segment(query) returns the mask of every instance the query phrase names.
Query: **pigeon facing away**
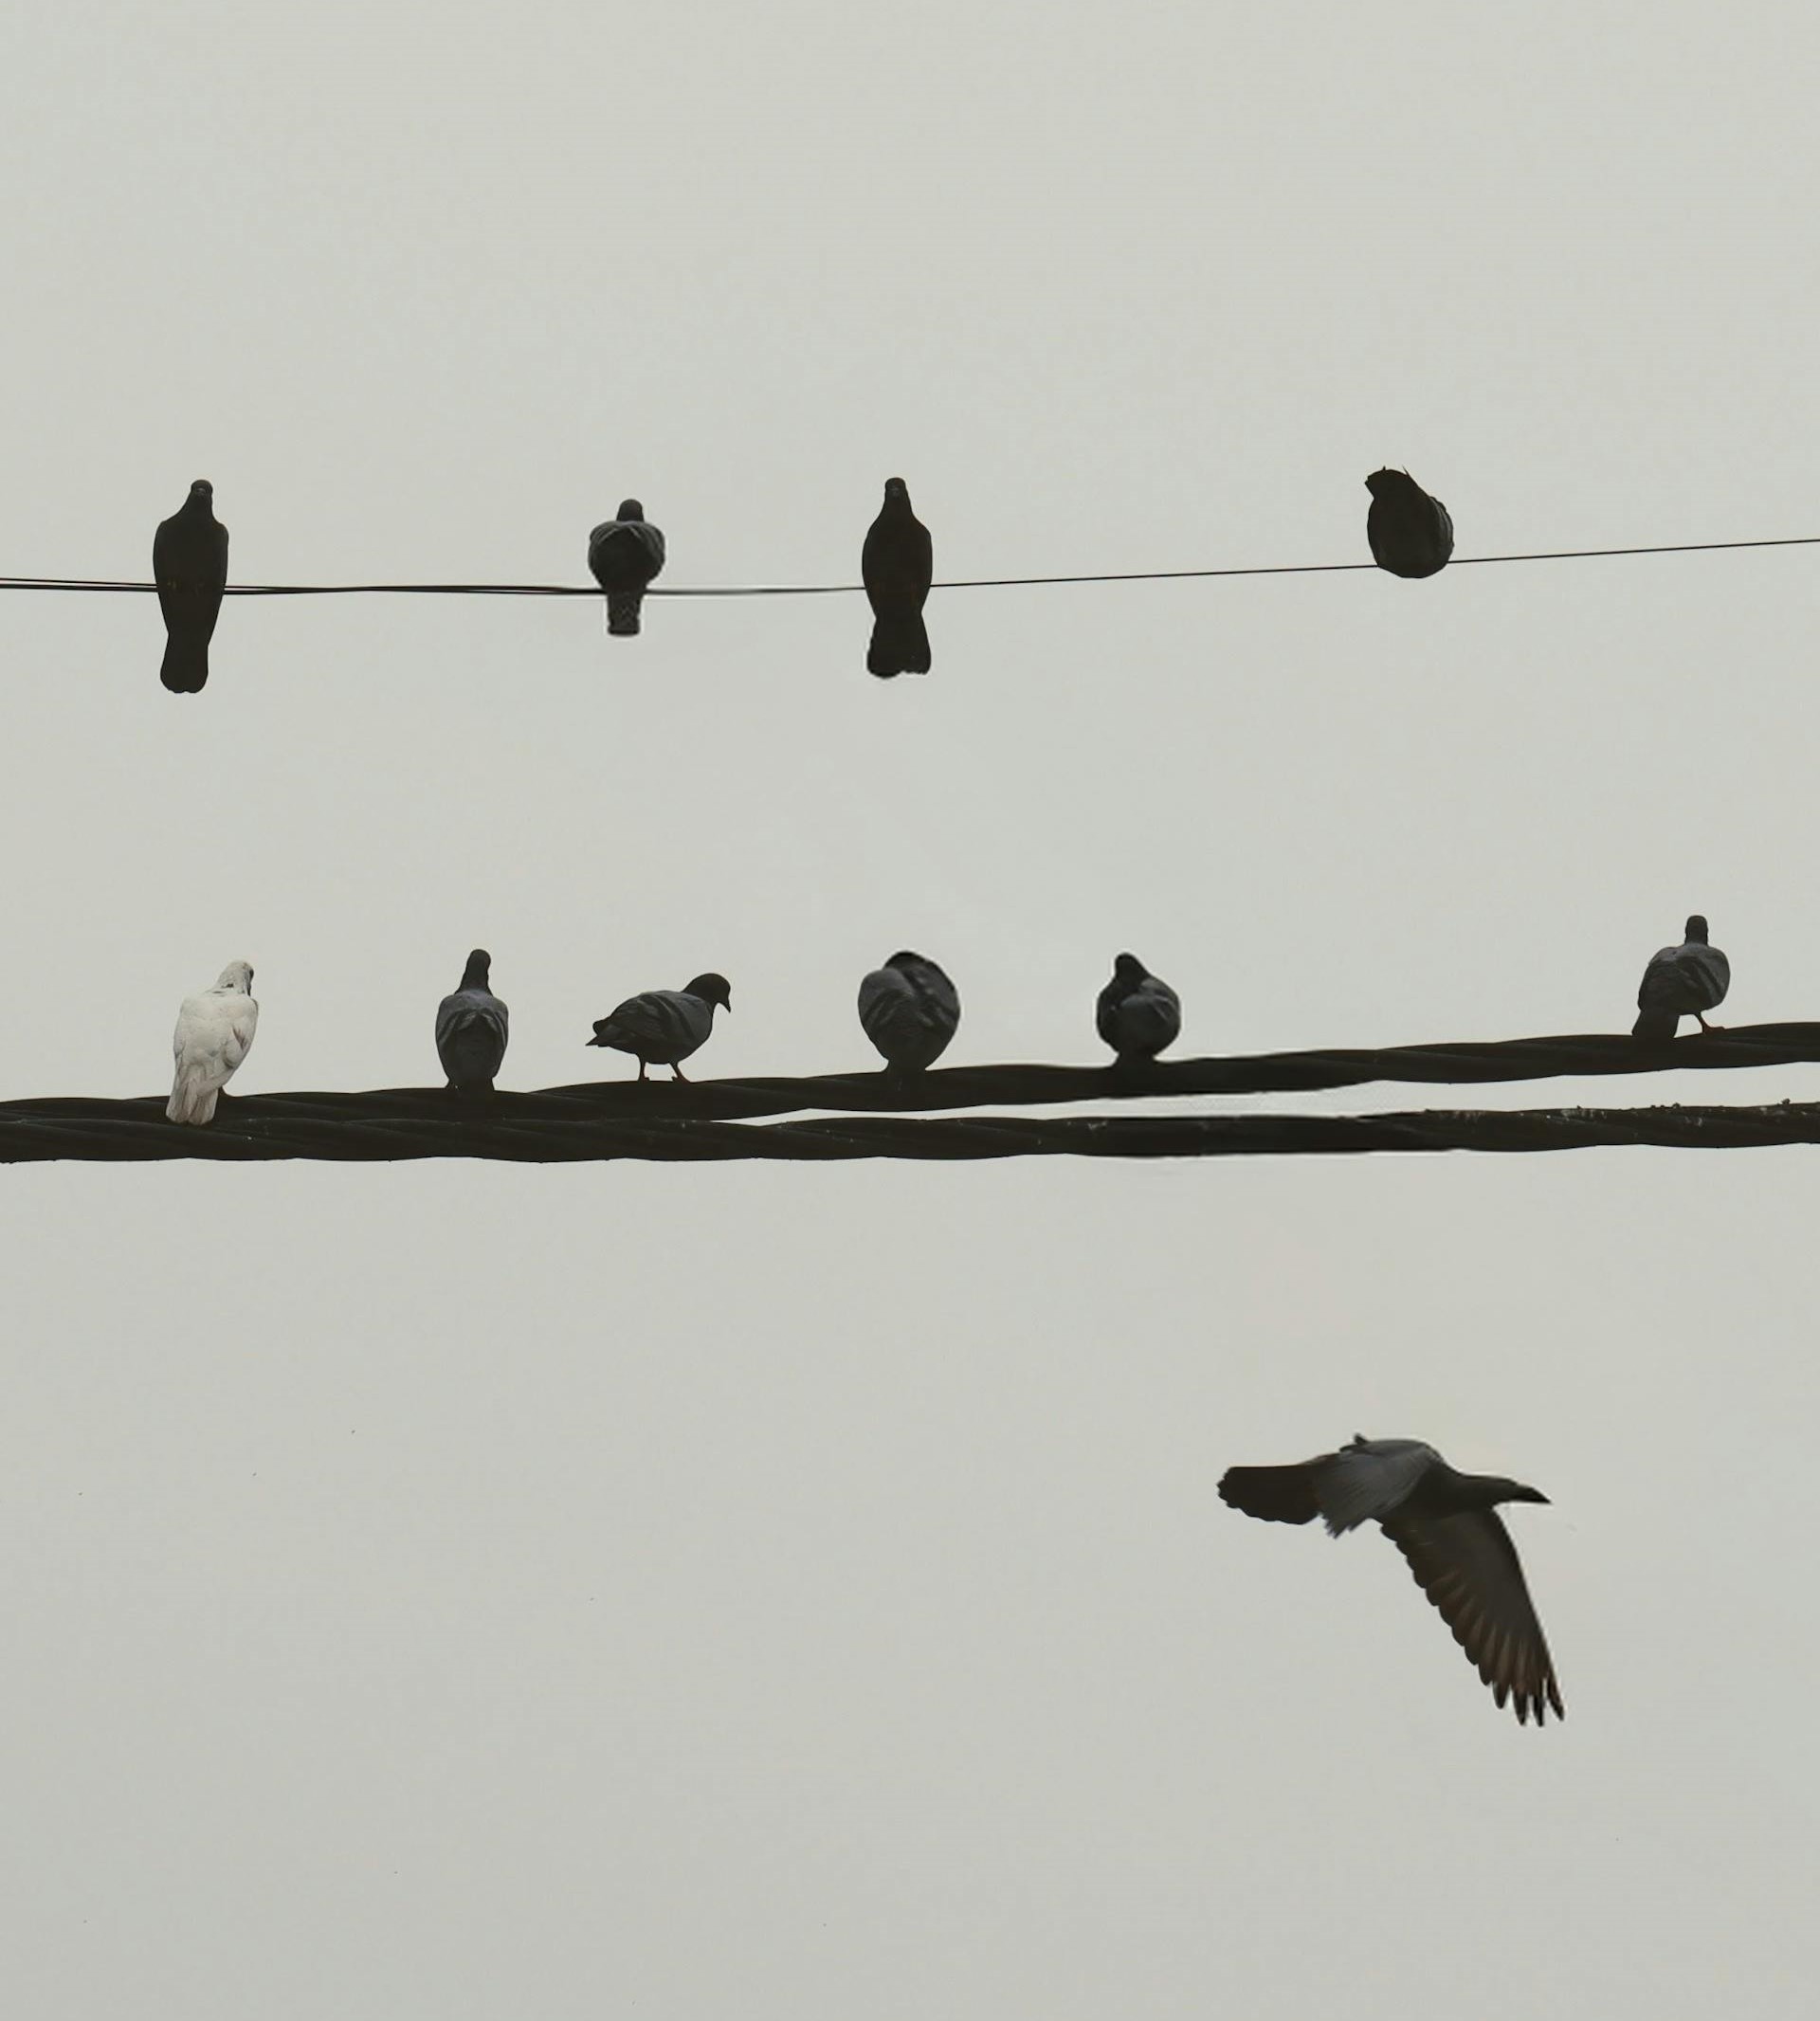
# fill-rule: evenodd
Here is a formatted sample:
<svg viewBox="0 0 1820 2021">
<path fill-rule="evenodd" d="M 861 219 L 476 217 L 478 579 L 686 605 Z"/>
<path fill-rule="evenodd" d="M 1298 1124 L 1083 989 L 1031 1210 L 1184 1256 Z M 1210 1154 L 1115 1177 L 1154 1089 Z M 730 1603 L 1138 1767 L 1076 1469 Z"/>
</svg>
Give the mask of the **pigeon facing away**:
<svg viewBox="0 0 1820 2021">
<path fill-rule="evenodd" d="M 915 518 L 904 481 L 894 477 L 886 482 L 882 510 L 865 536 L 862 557 L 863 581 L 875 619 L 866 662 L 868 671 L 883 680 L 904 673 L 928 674 L 932 651 L 921 612 L 934 577 L 930 532 Z"/>
<path fill-rule="evenodd" d="M 451 1091 L 491 1092 L 509 1040 L 507 1006 L 489 991 L 490 954 L 482 949 L 470 953 L 458 991 L 441 1000 L 435 1020 L 435 1039 L 439 1058 Z"/>
<path fill-rule="evenodd" d="M 1718 1007 L 1728 992 L 1730 974 L 1726 955 L 1708 944 L 1708 926 L 1704 916 L 1695 915 L 1686 919 L 1684 944 L 1659 949 L 1646 967 L 1637 997 L 1639 1014 L 1633 1027 L 1633 1036 L 1646 1041 L 1673 1039 L 1683 1014 L 1695 1014 L 1703 1032 L 1718 1029 L 1708 1025 L 1702 1011 Z"/>
<path fill-rule="evenodd" d="M 598 524 L 590 535 L 588 567 L 607 595 L 608 632 L 611 636 L 638 636 L 644 591 L 664 570 L 666 547 L 662 532 L 644 519 L 644 508 L 637 499 L 623 500 L 613 519 Z"/>
<path fill-rule="evenodd" d="M 1117 1053 L 1120 1066 L 1140 1065 L 1152 1060 L 1179 1036 L 1181 1022 L 1180 1000 L 1173 988 L 1148 972 L 1136 956 L 1124 952 L 1117 956 L 1112 979 L 1100 991 L 1095 1010 L 1098 1034 Z"/>
<path fill-rule="evenodd" d="M 1424 578 L 1438 573 L 1451 557 L 1454 542 L 1453 523 L 1445 504 L 1426 492 L 1407 472 L 1382 468 L 1365 480 L 1373 501 L 1368 512 L 1367 533 L 1374 559 L 1380 568 L 1405 578 Z"/>
<path fill-rule="evenodd" d="M 1520 1722 L 1565 1714 L 1548 1649 L 1511 1540 L 1495 1503 L 1548 1502 L 1538 1490 L 1502 1477 L 1459 1473 L 1428 1444 L 1405 1439 L 1369 1440 L 1357 1435 L 1348 1446 L 1294 1466 L 1229 1467 L 1217 1488 L 1226 1503 L 1259 1520 L 1301 1524 L 1320 1515 L 1334 1537 L 1374 1519 L 1405 1557 L 1415 1577 L 1502 1707 L 1511 1699 Z"/>
<path fill-rule="evenodd" d="M 197 479 L 180 511 L 158 524 L 154 541 L 153 571 L 168 637 L 159 678 L 167 689 L 175 693 L 199 693 L 208 682 L 208 648 L 219 616 L 228 574 L 228 531 L 213 518 L 211 482 Z"/>
<path fill-rule="evenodd" d="M 943 969 L 912 951 L 900 951 L 861 980 L 858 996 L 859 1016 L 865 1034 L 895 1074 L 902 1075 L 923 1070 L 938 1057 L 956 1035 L 960 1012 L 957 992 Z"/>
<path fill-rule="evenodd" d="M 184 999 L 173 1034 L 174 1080 L 166 1113 L 168 1120 L 178 1124 L 206 1125 L 212 1120 L 220 1092 L 249 1052 L 256 1032 L 259 1007 L 250 994 L 254 971 L 248 963 L 236 960 L 224 969 L 216 985 Z"/>
<path fill-rule="evenodd" d="M 701 1047 L 710 1036 L 714 1008 L 730 1009 L 730 985 L 724 977 L 712 972 L 698 975 L 680 991 L 650 991 L 632 996 L 593 1025 L 594 1035 L 587 1044 L 628 1052 L 640 1061 L 639 1081 L 644 1083 L 650 1064 L 669 1064 L 677 1081 L 685 1081 L 679 1063 Z"/>
</svg>

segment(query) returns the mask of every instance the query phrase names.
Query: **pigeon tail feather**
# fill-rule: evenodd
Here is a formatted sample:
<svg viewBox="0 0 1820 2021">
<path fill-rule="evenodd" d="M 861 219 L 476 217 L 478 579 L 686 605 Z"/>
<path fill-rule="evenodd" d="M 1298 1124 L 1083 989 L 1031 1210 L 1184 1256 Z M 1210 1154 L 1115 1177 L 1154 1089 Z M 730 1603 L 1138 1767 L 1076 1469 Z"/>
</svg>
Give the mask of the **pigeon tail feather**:
<svg viewBox="0 0 1820 2021">
<path fill-rule="evenodd" d="M 867 655 L 867 671 L 885 680 L 901 673 L 927 674 L 931 666 L 931 648 L 925 623 L 919 612 L 877 616 Z"/>
<path fill-rule="evenodd" d="M 1642 1041 L 1668 1041 L 1675 1037 L 1679 1023 L 1679 1012 L 1649 1008 L 1641 1010 L 1632 1028 L 1632 1037 Z"/>
<path fill-rule="evenodd" d="M 205 687 L 209 672 L 208 639 L 182 639 L 173 636 L 168 639 L 160 671 L 161 683 L 172 693 L 198 693 Z"/>
<path fill-rule="evenodd" d="M 1298 1524 L 1310 1522 L 1319 1512 L 1314 1484 L 1314 1468 L 1305 1463 L 1283 1466 L 1228 1467 L 1217 1486 L 1221 1499 L 1246 1515 L 1261 1520 Z"/>
<path fill-rule="evenodd" d="M 209 1083 L 206 1075 L 195 1069 L 180 1069 L 167 1105 L 167 1119 L 173 1123 L 191 1125 L 206 1125 L 211 1121 L 215 1111 L 219 1089 Z"/>
<path fill-rule="evenodd" d="M 641 630 L 642 592 L 610 592 L 607 600 L 607 623 L 609 635 L 618 637 L 638 636 Z"/>
</svg>

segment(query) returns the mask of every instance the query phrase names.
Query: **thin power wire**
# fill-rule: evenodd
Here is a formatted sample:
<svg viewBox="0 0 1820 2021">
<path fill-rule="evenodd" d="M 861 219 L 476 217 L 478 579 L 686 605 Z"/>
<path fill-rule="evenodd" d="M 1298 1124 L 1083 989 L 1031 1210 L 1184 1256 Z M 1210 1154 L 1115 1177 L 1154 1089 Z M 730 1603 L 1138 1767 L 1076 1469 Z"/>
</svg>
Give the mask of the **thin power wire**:
<svg viewBox="0 0 1820 2021">
<path fill-rule="evenodd" d="M 601 598 L 599 586 L 469 583 L 374 583 L 315 585 L 229 584 L 227 596 L 315 596 L 372 594 Z M 1302 574 L 1375 570 L 1374 561 L 1346 563 L 1279 565 L 1063 574 L 1031 577 L 956 579 L 933 583 L 934 590 L 1054 586 Z M 1541 552 L 1458 557 L 1447 565 L 1451 568 L 1491 564 L 1602 558 L 1820 545 L 1818 536 Z M 862 583 L 804 585 L 649 587 L 643 593 L 650 597 L 770 597 L 862 593 Z M 94 593 L 151 593 L 156 590 L 155 582 L 0 575 L 0 589 Z"/>
</svg>

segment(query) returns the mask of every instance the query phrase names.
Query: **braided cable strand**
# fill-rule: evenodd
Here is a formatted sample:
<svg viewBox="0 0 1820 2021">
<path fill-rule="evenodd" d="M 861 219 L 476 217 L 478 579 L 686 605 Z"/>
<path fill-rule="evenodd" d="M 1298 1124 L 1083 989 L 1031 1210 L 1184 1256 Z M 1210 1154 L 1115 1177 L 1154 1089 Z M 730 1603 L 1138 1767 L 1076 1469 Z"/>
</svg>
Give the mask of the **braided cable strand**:
<svg viewBox="0 0 1820 2021">
<path fill-rule="evenodd" d="M 1350 1117 L 1271 1115 L 1179 1118 L 1117 1117 L 841 1118 L 761 1124 L 676 1119 L 640 1123 L 595 1116 L 515 1118 L 465 1110 L 451 1101 L 419 1098 L 407 1112 L 351 1117 L 309 1113 L 312 1098 L 225 1098 L 214 1123 L 202 1129 L 167 1124 L 155 1097 L 134 1102 L 15 1104 L 0 1115 L 0 1162 L 202 1160 L 236 1162 L 302 1159 L 364 1162 L 458 1157 L 529 1162 L 909 1159 L 959 1161 L 1027 1156 L 1167 1158 L 1456 1151 L 1537 1152 L 1611 1146 L 1731 1148 L 1820 1142 L 1820 1102 L 1766 1106 L 1409 1112 Z"/>
</svg>

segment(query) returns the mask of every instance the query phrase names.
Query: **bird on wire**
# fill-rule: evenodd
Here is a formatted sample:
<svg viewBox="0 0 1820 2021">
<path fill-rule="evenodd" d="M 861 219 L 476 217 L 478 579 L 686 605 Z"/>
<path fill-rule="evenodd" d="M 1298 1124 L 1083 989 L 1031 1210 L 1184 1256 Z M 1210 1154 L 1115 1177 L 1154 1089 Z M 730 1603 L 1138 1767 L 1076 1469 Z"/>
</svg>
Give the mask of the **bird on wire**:
<svg viewBox="0 0 1820 2021">
<path fill-rule="evenodd" d="M 1548 1707 L 1560 1719 L 1565 1714 L 1548 1649 L 1512 1542 L 1495 1505 L 1501 1502 L 1548 1502 L 1540 1491 L 1503 1477 L 1460 1473 L 1428 1444 L 1407 1439 L 1369 1440 L 1357 1435 L 1347 1447 L 1292 1466 L 1228 1467 L 1217 1488 L 1227 1504 L 1262 1520 L 1301 1524 L 1320 1516 L 1334 1538 L 1373 1519 L 1402 1553 L 1416 1579 L 1502 1707 L 1511 1699 L 1520 1723 L 1544 1723 Z"/>
<path fill-rule="evenodd" d="M 882 509 L 865 536 L 862 555 L 862 578 L 875 619 L 866 660 L 867 671 L 883 680 L 904 673 L 927 674 L 931 666 L 931 649 L 922 611 L 934 577 L 930 531 L 916 519 L 904 481 L 894 477 L 886 482 Z"/>
<path fill-rule="evenodd" d="M 1684 943 L 1658 950 L 1647 962 L 1638 992 L 1638 1016 L 1632 1028 L 1633 1037 L 1646 1042 L 1673 1040 L 1682 1015 L 1695 1015 L 1703 1032 L 1722 1029 L 1709 1026 L 1702 1012 L 1718 1006 L 1728 992 L 1730 976 L 1727 956 L 1709 945 L 1707 919 L 1696 914 L 1686 919 Z"/>
<path fill-rule="evenodd" d="M 508 1007 L 490 991 L 490 954 L 478 948 L 469 955 L 458 990 L 441 1000 L 435 1019 L 435 1044 L 450 1092 L 457 1093 L 491 1093 L 508 1044 Z"/>
<path fill-rule="evenodd" d="M 208 682 L 208 648 L 219 617 L 228 575 L 228 531 L 213 517 L 211 482 L 201 478 L 192 483 L 183 507 L 157 526 L 153 546 L 153 572 L 168 639 L 159 675 L 163 685 L 173 693 L 199 693 Z"/>
<path fill-rule="evenodd" d="M 246 1057 L 256 1034 L 259 1007 L 250 994 L 254 970 L 244 960 L 228 964 L 214 986 L 184 999 L 173 1033 L 174 1078 L 166 1111 L 168 1120 L 176 1124 L 206 1125 L 213 1120 L 220 1092 Z"/>
<path fill-rule="evenodd" d="M 1118 1066 L 1131 1068 L 1145 1066 L 1180 1035 L 1181 1010 L 1178 995 L 1171 986 L 1150 973 L 1136 956 L 1123 952 L 1116 957 L 1112 978 L 1100 991 L 1096 1005 L 1096 1025 L 1100 1037 L 1116 1052 Z"/>
<path fill-rule="evenodd" d="M 958 994 L 950 977 L 937 963 L 906 949 L 892 955 L 881 968 L 865 974 L 859 987 L 858 1009 L 862 1028 L 893 1074 L 901 1078 L 925 1069 L 945 1050 L 956 1032 L 960 1012 Z"/>
<path fill-rule="evenodd" d="M 639 1082 L 646 1081 L 649 1065 L 669 1065 L 677 1082 L 686 1081 L 679 1063 L 698 1050 L 710 1036 L 715 1007 L 731 1011 L 729 982 L 718 973 L 709 972 L 698 975 L 679 991 L 650 991 L 629 997 L 593 1026 L 593 1037 L 586 1044 L 621 1050 L 639 1060 Z"/>
<path fill-rule="evenodd" d="M 640 634 L 642 603 L 646 589 L 661 574 L 666 557 L 664 534 L 645 519 L 643 504 L 635 498 L 621 501 L 615 518 L 594 527 L 589 539 L 588 567 L 607 595 L 607 628 L 610 636 L 629 637 Z"/>
<path fill-rule="evenodd" d="M 1366 528 L 1373 556 L 1378 567 L 1401 577 L 1416 579 L 1430 576 L 1444 568 L 1453 553 L 1454 526 L 1445 504 L 1428 493 L 1406 472 L 1383 467 L 1364 480 L 1372 497 Z"/>
</svg>

